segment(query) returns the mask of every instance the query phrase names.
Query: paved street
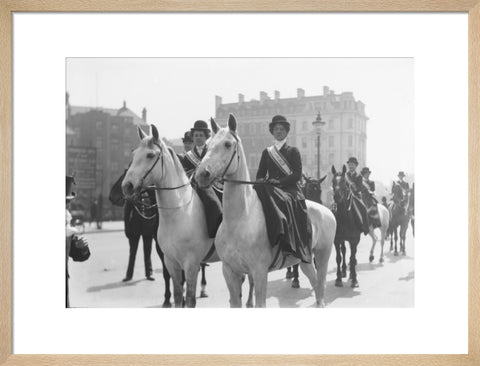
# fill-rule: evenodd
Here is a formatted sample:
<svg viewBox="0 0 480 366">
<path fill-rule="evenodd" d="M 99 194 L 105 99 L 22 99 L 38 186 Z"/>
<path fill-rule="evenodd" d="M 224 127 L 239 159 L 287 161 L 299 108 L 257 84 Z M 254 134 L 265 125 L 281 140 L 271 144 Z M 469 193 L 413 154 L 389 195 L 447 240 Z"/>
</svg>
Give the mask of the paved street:
<svg viewBox="0 0 480 366">
<path fill-rule="evenodd" d="M 106 222 L 101 232 L 87 227 L 85 235 L 88 239 L 92 255 L 88 261 L 81 263 L 70 262 L 70 301 L 72 307 L 160 307 L 163 302 L 164 284 L 160 260 L 153 247 L 152 251 L 152 259 L 156 281 L 146 281 L 144 274 L 142 243 L 139 244 L 133 281 L 126 283 L 121 281 L 125 274 L 128 258 L 128 242 L 123 232 L 123 222 Z M 407 256 L 394 256 L 389 251 L 389 244 L 385 246 L 385 261 L 382 265 L 378 263 L 380 248 L 378 243 L 375 252 L 375 261 L 370 264 L 368 260 L 371 243 L 370 237 L 362 236 L 357 255 L 357 270 L 360 287 L 352 289 L 344 279 L 344 287 L 340 288 L 333 286 L 336 274 L 335 249 L 332 250 L 327 278 L 326 301 L 328 307 L 350 308 L 387 307 L 414 307 L 414 243 L 410 226 L 407 232 Z M 305 276 L 300 273 L 300 289 L 291 289 L 291 280 L 285 279 L 285 270 L 270 272 L 267 299 L 267 307 L 310 307 L 315 305 L 314 295 Z M 218 307 L 228 307 L 228 291 L 222 274 L 221 263 L 215 263 L 206 268 L 208 298 L 197 298 L 197 307 L 207 308 Z M 244 292 L 249 291 L 244 283 Z M 200 290 L 198 285 L 197 294 Z"/>
</svg>

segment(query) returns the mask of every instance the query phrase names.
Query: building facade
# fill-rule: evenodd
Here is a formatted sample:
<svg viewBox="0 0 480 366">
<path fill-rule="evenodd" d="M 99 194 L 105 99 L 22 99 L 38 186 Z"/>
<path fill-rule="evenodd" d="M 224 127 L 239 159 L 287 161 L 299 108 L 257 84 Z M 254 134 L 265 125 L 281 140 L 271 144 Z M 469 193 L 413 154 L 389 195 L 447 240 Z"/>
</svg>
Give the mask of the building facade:
<svg viewBox="0 0 480 366">
<path fill-rule="evenodd" d="M 251 175 L 255 176 L 262 150 L 272 144 L 272 137 L 268 129 L 268 124 L 274 115 L 280 114 L 285 116 L 291 123 L 291 129 L 288 140 L 290 145 L 296 146 L 301 151 L 304 174 L 311 177 L 317 177 L 317 136 L 312 124 L 319 112 L 325 124 L 321 131 L 320 154 L 320 177 L 330 171 L 332 164 L 340 169 L 350 156 L 356 156 L 361 166 L 366 164 L 366 123 L 368 119 L 365 113 L 365 104 L 355 99 L 352 92 L 344 92 L 337 94 L 326 85 L 323 89 L 323 95 L 311 96 L 306 96 L 304 89 L 298 89 L 296 98 L 280 98 L 280 93 L 275 90 L 273 99 L 269 97 L 267 93 L 261 91 L 258 100 L 245 101 L 244 95 L 240 94 L 237 103 L 223 103 L 221 96 L 216 96 L 216 117 L 223 125 L 231 112 L 237 119 L 239 131 L 246 153 Z"/>
<path fill-rule="evenodd" d="M 96 200 L 104 220 L 123 218 L 123 210 L 110 204 L 108 197 L 111 187 L 127 167 L 131 159 L 132 150 L 136 148 L 139 142 L 137 126 L 144 127 L 144 131 L 148 132 L 146 120 L 146 109 L 143 109 L 141 118 L 131 111 L 124 101 L 122 107 L 117 109 L 74 106 L 70 105 L 67 93 L 66 106 L 67 142 L 66 146 L 67 160 L 66 174 L 75 174 L 76 185 L 74 189 L 77 195 L 76 203 L 83 205 L 87 211 L 93 201 Z"/>
</svg>

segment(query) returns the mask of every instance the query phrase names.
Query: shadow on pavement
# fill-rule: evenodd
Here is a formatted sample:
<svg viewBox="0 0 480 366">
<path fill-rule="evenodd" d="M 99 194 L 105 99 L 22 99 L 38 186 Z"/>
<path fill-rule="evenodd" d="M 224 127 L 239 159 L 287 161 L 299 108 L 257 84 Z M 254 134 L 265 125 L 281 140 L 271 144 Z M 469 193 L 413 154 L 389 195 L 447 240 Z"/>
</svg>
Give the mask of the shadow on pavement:
<svg viewBox="0 0 480 366">
<path fill-rule="evenodd" d="M 413 260 L 413 258 L 408 255 L 402 255 L 400 252 L 397 257 L 392 253 L 394 252 L 387 252 L 385 256 L 389 261 L 391 263 L 395 263 L 401 260 Z"/>
<path fill-rule="evenodd" d="M 409 281 L 414 279 L 414 271 L 410 271 L 405 277 L 401 277 L 397 280 L 402 281 Z"/>
<path fill-rule="evenodd" d="M 106 290 L 110 290 L 124 287 L 133 286 L 142 281 L 146 281 L 143 279 L 139 280 L 127 282 L 122 282 L 121 280 L 117 282 L 106 284 L 105 285 L 89 287 L 86 292 L 96 292 Z"/>
<path fill-rule="evenodd" d="M 273 297 L 277 299 L 280 308 L 294 308 L 298 307 L 297 302 L 304 299 L 309 298 L 312 294 L 312 289 L 310 288 L 310 284 L 308 280 L 304 275 L 302 280 L 304 281 L 300 280 L 300 285 L 303 287 L 295 289 L 291 287 L 291 280 L 280 279 L 268 282 L 267 293 L 267 299 Z"/>
<path fill-rule="evenodd" d="M 327 282 L 325 299 L 326 307 L 337 299 L 342 298 L 352 298 L 361 295 L 361 293 L 358 288 L 354 288 L 350 287 L 350 283 L 344 279 L 343 282 L 343 287 L 335 287 L 335 279 Z"/>
</svg>

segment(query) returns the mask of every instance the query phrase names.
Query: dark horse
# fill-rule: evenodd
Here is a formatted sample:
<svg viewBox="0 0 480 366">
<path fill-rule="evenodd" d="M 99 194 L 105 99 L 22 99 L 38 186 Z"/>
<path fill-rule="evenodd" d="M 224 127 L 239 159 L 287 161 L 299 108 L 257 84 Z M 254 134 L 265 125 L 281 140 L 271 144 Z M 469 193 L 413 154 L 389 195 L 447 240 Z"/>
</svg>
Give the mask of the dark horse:
<svg viewBox="0 0 480 366">
<path fill-rule="evenodd" d="M 321 183 L 326 179 L 326 175 L 320 179 L 315 179 L 307 177 L 304 174 L 303 177 L 306 183 L 302 186 L 302 190 L 306 199 L 322 204 L 321 193 L 322 195 Z M 286 279 L 293 279 L 292 284 L 292 288 L 300 288 L 298 277 L 299 277 L 298 267 L 300 266 L 297 264 L 292 267 L 287 267 Z"/>
<path fill-rule="evenodd" d="M 350 259 L 349 263 L 350 269 L 350 273 L 351 287 L 359 287 L 358 283 L 356 269 L 357 262 L 356 257 L 357 248 L 362 231 L 361 227 L 358 223 L 355 210 L 356 199 L 347 184 L 345 176 L 346 170 L 345 164 L 341 172 L 337 172 L 333 165 L 332 170 L 333 175 L 332 184 L 334 195 L 334 203 L 332 209 L 336 219 L 337 223 L 336 233 L 334 243 L 336 252 L 337 272 L 337 277 L 334 285 L 338 287 L 343 287 L 342 278 L 346 276 L 346 250 L 345 241 L 348 241 L 350 245 Z"/>
<path fill-rule="evenodd" d="M 409 191 L 404 191 L 402 187 L 394 182 L 393 184 L 392 191 L 393 196 L 392 201 L 389 206 L 390 216 L 391 217 L 389 226 L 390 240 L 390 251 L 394 250 L 394 255 L 398 256 L 397 244 L 399 235 L 400 237 L 400 250 L 402 255 L 406 255 L 405 241 L 406 237 L 406 233 L 410 217 L 409 216 Z M 397 232 L 398 227 L 401 229 L 398 236 Z M 395 240 L 395 246 L 393 243 Z"/>
</svg>

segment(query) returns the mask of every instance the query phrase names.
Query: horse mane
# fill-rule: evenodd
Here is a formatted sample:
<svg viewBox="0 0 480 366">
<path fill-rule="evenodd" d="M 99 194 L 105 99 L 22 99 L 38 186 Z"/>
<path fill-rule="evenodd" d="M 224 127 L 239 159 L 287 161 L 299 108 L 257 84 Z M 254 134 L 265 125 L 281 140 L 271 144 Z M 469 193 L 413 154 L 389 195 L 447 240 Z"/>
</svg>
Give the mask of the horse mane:
<svg viewBox="0 0 480 366">
<path fill-rule="evenodd" d="M 148 145 L 158 143 L 160 146 L 166 163 L 170 163 L 175 169 L 177 174 L 183 181 L 188 179 L 184 169 L 178 157 L 172 147 L 167 145 L 162 138 L 161 138 L 154 142 L 152 138 L 147 141 Z M 169 154 L 163 153 L 163 152 L 168 150 Z"/>
</svg>

